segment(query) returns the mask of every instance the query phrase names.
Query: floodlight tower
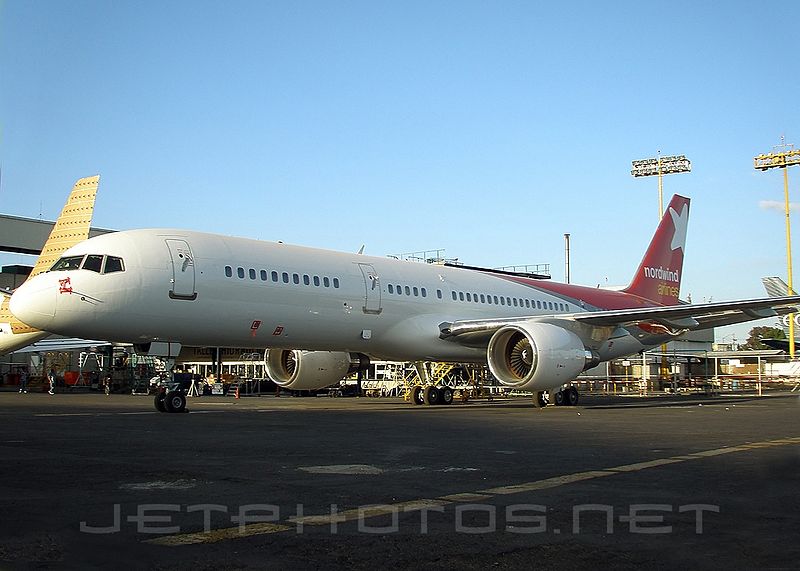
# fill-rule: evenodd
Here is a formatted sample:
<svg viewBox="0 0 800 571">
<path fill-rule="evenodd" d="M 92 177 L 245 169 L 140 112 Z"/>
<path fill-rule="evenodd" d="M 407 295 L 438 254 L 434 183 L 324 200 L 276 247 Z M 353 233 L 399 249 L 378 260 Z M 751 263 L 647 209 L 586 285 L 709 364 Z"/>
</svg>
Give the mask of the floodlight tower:
<svg viewBox="0 0 800 571">
<path fill-rule="evenodd" d="M 640 160 L 632 161 L 632 168 L 631 173 L 633 177 L 658 176 L 658 198 L 659 202 L 658 215 L 659 224 L 663 214 L 663 175 L 691 172 L 691 162 L 683 155 L 677 155 L 662 157 L 659 150 L 656 157 Z M 661 346 L 662 355 L 659 378 L 664 379 L 668 377 L 668 373 L 666 353 L 666 343 Z"/>
<path fill-rule="evenodd" d="M 788 166 L 800 165 L 800 150 L 795 150 L 792 144 L 786 144 L 783 136 L 781 136 L 781 145 L 775 146 L 773 152 L 754 157 L 754 169 L 764 171 L 773 168 L 782 168 L 784 183 L 785 217 L 787 259 L 787 271 L 788 275 L 787 284 L 787 295 L 793 295 L 792 280 L 791 233 L 790 226 L 790 209 L 788 185 Z M 794 322 L 794 315 L 789 315 L 789 342 L 790 358 L 795 359 Z"/>
<path fill-rule="evenodd" d="M 684 155 L 668 156 L 662 157 L 659 152 L 655 158 L 632 161 L 632 168 L 631 173 L 633 177 L 654 176 L 658 176 L 659 207 L 658 214 L 659 222 L 663 213 L 663 175 L 691 172 L 691 163 Z"/>
</svg>

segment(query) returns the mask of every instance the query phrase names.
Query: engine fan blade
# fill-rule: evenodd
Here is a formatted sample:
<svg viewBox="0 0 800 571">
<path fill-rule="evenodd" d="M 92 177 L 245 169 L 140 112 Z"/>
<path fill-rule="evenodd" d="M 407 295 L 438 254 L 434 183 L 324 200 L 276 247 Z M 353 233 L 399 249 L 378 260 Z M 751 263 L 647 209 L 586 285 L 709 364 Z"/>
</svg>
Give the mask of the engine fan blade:
<svg viewBox="0 0 800 571">
<path fill-rule="evenodd" d="M 533 363 L 533 351 L 530 343 L 526 336 L 520 334 L 514 343 L 509 343 L 510 349 L 508 353 L 508 360 L 509 368 L 518 378 L 522 379 L 531 371 Z"/>
</svg>

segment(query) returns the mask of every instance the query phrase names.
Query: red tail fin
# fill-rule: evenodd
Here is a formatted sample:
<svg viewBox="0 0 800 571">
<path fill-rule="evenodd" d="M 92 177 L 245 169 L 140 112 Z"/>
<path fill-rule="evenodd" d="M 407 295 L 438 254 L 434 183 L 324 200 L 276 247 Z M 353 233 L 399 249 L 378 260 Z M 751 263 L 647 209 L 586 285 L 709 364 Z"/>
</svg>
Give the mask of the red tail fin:
<svg viewBox="0 0 800 571">
<path fill-rule="evenodd" d="M 664 305 L 674 305 L 679 303 L 679 296 L 690 199 L 678 195 L 674 195 L 661 221 L 638 269 L 631 283 L 624 291 L 636 295 L 640 296 Z"/>
</svg>

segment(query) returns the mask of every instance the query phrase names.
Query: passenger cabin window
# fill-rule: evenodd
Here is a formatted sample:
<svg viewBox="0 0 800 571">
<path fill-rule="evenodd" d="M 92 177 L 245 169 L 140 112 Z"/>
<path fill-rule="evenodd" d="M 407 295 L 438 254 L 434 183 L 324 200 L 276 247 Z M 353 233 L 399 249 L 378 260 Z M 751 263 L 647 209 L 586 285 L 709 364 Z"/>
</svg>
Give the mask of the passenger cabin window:
<svg viewBox="0 0 800 571">
<path fill-rule="evenodd" d="M 232 268 L 231 266 L 225 266 L 225 276 L 228 277 L 232 277 L 233 273 Z"/>
<path fill-rule="evenodd" d="M 251 280 L 255 280 L 256 278 L 256 270 L 252 268 L 250 268 L 248 273 Z"/>
</svg>

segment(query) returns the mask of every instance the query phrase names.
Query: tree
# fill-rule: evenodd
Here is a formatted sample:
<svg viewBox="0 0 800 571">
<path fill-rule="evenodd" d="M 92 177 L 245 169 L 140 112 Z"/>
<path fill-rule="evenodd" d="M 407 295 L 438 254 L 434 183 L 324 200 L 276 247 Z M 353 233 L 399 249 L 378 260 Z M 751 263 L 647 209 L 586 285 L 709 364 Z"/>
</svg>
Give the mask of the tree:
<svg viewBox="0 0 800 571">
<path fill-rule="evenodd" d="M 751 329 L 746 343 L 740 346 L 740 349 L 745 350 L 768 349 L 770 348 L 759 341 L 761 339 L 787 339 L 782 329 L 774 327 L 763 326 L 759 326 Z"/>
</svg>

